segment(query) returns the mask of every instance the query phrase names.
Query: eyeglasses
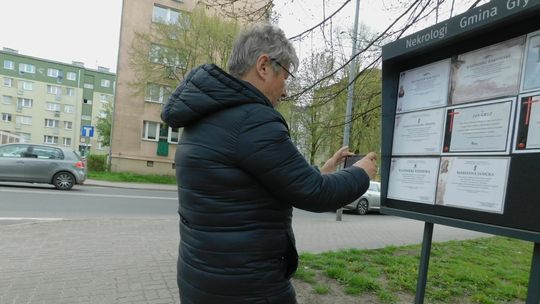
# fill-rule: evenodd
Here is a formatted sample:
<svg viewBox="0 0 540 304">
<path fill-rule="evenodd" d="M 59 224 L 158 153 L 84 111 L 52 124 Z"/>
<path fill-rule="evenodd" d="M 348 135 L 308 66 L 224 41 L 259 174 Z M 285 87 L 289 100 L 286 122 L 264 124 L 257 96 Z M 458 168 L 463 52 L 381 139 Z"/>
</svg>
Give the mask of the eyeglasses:
<svg viewBox="0 0 540 304">
<path fill-rule="evenodd" d="M 285 71 L 288 75 L 294 79 L 295 78 L 297 78 L 286 68 L 275 58 L 270 58 L 271 61 L 274 62 Z"/>
</svg>

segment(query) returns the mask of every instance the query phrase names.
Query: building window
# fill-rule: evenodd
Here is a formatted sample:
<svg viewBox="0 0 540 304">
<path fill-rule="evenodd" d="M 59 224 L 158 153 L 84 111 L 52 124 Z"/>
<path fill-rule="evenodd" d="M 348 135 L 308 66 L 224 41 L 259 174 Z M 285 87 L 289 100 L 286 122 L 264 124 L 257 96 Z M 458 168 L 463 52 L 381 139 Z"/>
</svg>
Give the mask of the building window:
<svg viewBox="0 0 540 304">
<path fill-rule="evenodd" d="M 1 116 L 1 121 L 6 122 L 11 122 L 12 120 L 12 115 L 9 113 L 2 113 Z"/>
<path fill-rule="evenodd" d="M 4 60 L 4 61 L 3 65 L 4 69 L 14 70 L 14 62 L 9 60 Z"/>
<path fill-rule="evenodd" d="M 81 120 L 86 120 L 91 121 L 92 119 L 93 118 L 89 115 L 81 115 Z"/>
<path fill-rule="evenodd" d="M 106 79 L 101 79 L 101 87 L 104 87 L 109 88 L 110 86 L 110 80 Z"/>
<path fill-rule="evenodd" d="M 101 94 L 100 97 L 100 101 L 103 103 L 107 103 L 109 102 L 108 97 L 106 94 Z"/>
<path fill-rule="evenodd" d="M 29 73 L 34 74 L 35 72 L 35 66 L 30 64 L 20 63 L 19 66 L 19 72 L 24 73 Z"/>
<path fill-rule="evenodd" d="M 18 107 L 31 108 L 33 104 L 33 100 L 28 98 L 18 98 L 18 102 L 17 105 Z"/>
<path fill-rule="evenodd" d="M 3 85 L 6 87 L 12 87 L 13 85 L 13 78 L 4 77 L 3 81 Z"/>
<path fill-rule="evenodd" d="M 69 121 L 64 121 L 64 129 L 68 130 L 72 130 L 73 128 L 73 122 Z"/>
<path fill-rule="evenodd" d="M 72 72 L 67 72 L 66 74 L 66 78 L 69 80 L 74 81 L 78 78 L 77 77 L 76 73 Z"/>
<path fill-rule="evenodd" d="M 16 119 L 16 123 L 27 125 L 32 125 L 32 117 L 30 116 L 17 116 Z"/>
<path fill-rule="evenodd" d="M 85 83 L 83 86 L 84 88 L 89 89 L 94 89 L 94 85 L 89 83 Z"/>
<path fill-rule="evenodd" d="M 52 128 L 58 128 L 59 122 L 59 120 L 49 119 L 45 119 L 45 127 Z"/>
<path fill-rule="evenodd" d="M 143 132 L 143 139 L 157 141 L 159 137 L 160 123 L 154 122 L 144 121 Z"/>
<path fill-rule="evenodd" d="M 60 111 L 61 109 L 61 104 L 58 103 L 48 102 L 46 104 L 46 110 L 51 111 Z"/>
<path fill-rule="evenodd" d="M 60 74 L 58 69 L 48 68 L 47 72 L 47 76 L 57 78 Z"/>
<path fill-rule="evenodd" d="M 170 96 L 172 92 L 172 88 L 171 87 L 155 84 L 149 83 L 147 86 L 147 91 L 145 99 L 146 101 L 153 102 L 163 103 L 167 101 Z"/>
<path fill-rule="evenodd" d="M 32 137 L 30 133 L 19 133 L 17 134 L 24 138 L 23 139 L 22 142 L 31 142 Z"/>
<path fill-rule="evenodd" d="M 161 23 L 166 23 L 171 24 L 176 23 L 179 21 L 180 13 L 179 11 L 173 9 L 155 5 L 154 4 L 152 21 L 154 22 Z"/>
<path fill-rule="evenodd" d="M 61 88 L 57 86 L 51 85 L 47 85 L 47 91 L 50 95 L 51 94 L 57 95 L 61 93 Z"/>
<path fill-rule="evenodd" d="M 33 89 L 33 83 L 31 82 L 23 81 L 22 84 L 22 89 L 28 91 L 32 91 Z"/>
<path fill-rule="evenodd" d="M 181 133 L 181 130 L 182 129 L 169 127 L 168 132 L 168 142 L 171 143 L 177 144 L 179 141 Z"/>
<path fill-rule="evenodd" d="M 69 96 L 74 96 L 74 89 L 72 88 L 66 88 L 66 95 Z"/>
<path fill-rule="evenodd" d="M 58 143 L 58 136 L 53 136 L 45 135 L 44 138 L 44 143 L 48 144 L 52 144 L 57 145 Z"/>
<path fill-rule="evenodd" d="M 179 54 L 174 51 L 173 49 L 162 46 L 156 44 L 152 44 L 150 48 L 149 57 L 150 62 L 171 66 L 180 67 L 184 67 L 186 66 L 185 62 L 181 60 Z"/>
<path fill-rule="evenodd" d="M 63 146 L 68 147 L 72 146 L 71 145 L 71 138 L 64 137 L 63 140 Z"/>
<path fill-rule="evenodd" d="M 70 105 L 64 105 L 64 112 L 67 113 L 73 113 L 74 111 L 74 106 Z"/>
<path fill-rule="evenodd" d="M 2 97 L 2 103 L 6 105 L 11 105 L 13 102 L 13 98 L 12 96 L 4 95 Z"/>
</svg>

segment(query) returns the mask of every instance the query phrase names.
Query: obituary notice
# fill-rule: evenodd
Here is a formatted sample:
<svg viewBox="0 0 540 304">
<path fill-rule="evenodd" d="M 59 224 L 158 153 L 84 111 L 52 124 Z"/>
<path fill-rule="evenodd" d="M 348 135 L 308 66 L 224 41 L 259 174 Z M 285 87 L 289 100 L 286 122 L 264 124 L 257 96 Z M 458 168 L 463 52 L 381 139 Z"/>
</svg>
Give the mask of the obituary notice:
<svg viewBox="0 0 540 304">
<path fill-rule="evenodd" d="M 518 106 L 518 110 L 514 148 L 514 152 L 519 153 L 540 152 L 540 92 L 537 93 L 524 95 L 520 96 Z"/>
<path fill-rule="evenodd" d="M 389 180 L 387 197 L 400 200 L 429 204 L 434 204 L 435 200 L 435 192 L 437 180 L 437 176 L 439 165 L 439 158 L 392 158 L 391 163 Z"/>
<path fill-rule="evenodd" d="M 450 69 L 450 59 L 447 59 L 410 70 L 404 71 L 400 73 L 396 113 L 408 112 L 421 109 L 425 109 L 446 106 L 448 100 Z"/>
<path fill-rule="evenodd" d="M 422 155 L 431 154 L 440 154 L 442 139 L 445 108 L 435 109 L 401 114 L 397 114 L 395 120 L 392 155 L 413 155 L 418 154 Z"/>
<path fill-rule="evenodd" d="M 503 213 L 510 159 L 509 157 L 489 157 L 484 158 L 462 157 L 443 157 L 441 160 L 440 171 L 437 188 L 437 193 L 436 204 L 441 205 L 476 210 L 495 213 Z"/>
<path fill-rule="evenodd" d="M 453 61 L 452 66 L 453 71 L 452 84 L 453 88 L 451 102 L 453 104 L 459 104 L 467 102 L 484 100 L 513 95 L 517 95 L 520 84 L 522 61 L 525 45 L 525 36 L 521 36 L 516 38 L 494 45 L 460 55 Z"/>
<path fill-rule="evenodd" d="M 510 130 L 515 98 L 510 98 L 491 102 L 451 108 L 447 108 L 443 152 L 453 153 L 460 152 L 473 152 L 501 154 L 508 153 L 510 149 Z"/>
<path fill-rule="evenodd" d="M 540 90 L 540 31 L 537 31 L 528 35 L 526 51 L 526 57 L 524 61 L 523 73 L 522 84 L 522 92 L 525 92 L 535 90 Z"/>
</svg>

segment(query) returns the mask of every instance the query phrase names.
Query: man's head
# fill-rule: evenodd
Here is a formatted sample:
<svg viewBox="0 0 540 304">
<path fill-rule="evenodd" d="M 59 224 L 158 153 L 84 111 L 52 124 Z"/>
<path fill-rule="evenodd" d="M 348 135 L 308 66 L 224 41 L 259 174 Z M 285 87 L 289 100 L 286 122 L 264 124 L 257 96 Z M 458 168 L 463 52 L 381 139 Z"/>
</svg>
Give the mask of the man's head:
<svg viewBox="0 0 540 304">
<path fill-rule="evenodd" d="M 299 61 L 294 48 L 281 29 L 275 26 L 268 24 L 256 24 L 248 30 L 239 35 L 235 42 L 232 53 L 228 62 L 228 70 L 231 75 L 249 82 L 261 91 L 270 101 L 273 105 L 277 105 L 279 98 L 286 95 L 285 79 L 292 76 L 290 70 L 296 70 Z"/>
</svg>

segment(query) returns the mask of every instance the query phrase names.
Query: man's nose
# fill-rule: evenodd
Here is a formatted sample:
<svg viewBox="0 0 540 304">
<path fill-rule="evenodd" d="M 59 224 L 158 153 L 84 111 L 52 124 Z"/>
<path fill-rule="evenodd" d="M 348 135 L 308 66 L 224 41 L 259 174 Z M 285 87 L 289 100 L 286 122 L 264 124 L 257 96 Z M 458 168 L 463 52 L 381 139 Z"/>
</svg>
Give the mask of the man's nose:
<svg viewBox="0 0 540 304">
<path fill-rule="evenodd" d="M 288 96 L 287 88 L 286 85 L 283 89 L 281 96 L 281 98 L 284 98 Z"/>
</svg>

